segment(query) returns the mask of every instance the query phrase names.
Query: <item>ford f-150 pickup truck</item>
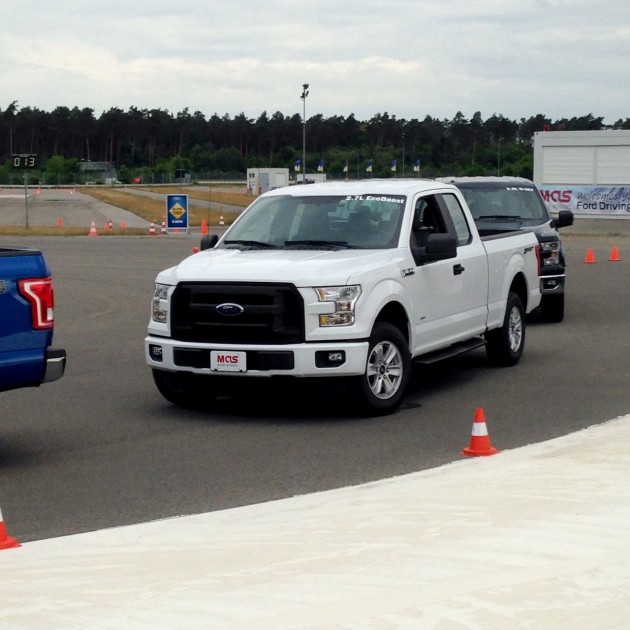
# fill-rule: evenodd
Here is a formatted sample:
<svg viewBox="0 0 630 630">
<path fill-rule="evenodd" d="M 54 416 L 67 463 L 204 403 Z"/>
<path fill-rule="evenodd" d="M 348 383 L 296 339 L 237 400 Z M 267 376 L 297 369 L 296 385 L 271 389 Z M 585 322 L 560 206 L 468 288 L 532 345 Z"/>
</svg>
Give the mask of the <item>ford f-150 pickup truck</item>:
<svg viewBox="0 0 630 630">
<path fill-rule="evenodd" d="M 43 383 L 58 380 L 63 376 L 66 362 L 66 350 L 51 348 L 54 325 L 54 294 L 51 274 L 42 252 L 36 249 L 1 247 L 0 255 L 0 391 L 26 387 L 37 387 Z"/>
<path fill-rule="evenodd" d="M 539 306 L 539 244 L 533 232 L 521 231 L 480 237 L 462 193 L 453 185 L 432 181 L 392 179 L 288 186 L 263 194 L 243 212 L 222 237 L 205 235 L 200 251 L 157 275 L 145 345 L 145 357 L 161 395 L 177 405 L 206 404 L 222 393 L 222 379 L 286 377 L 344 378 L 364 415 L 388 414 L 398 407 L 408 384 L 413 360 L 427 363 L 486 345 L 487 356 L 496 364 L 509 365 L 519 362 L 525 343 L 525 314 Z"/>
<path fill-rule="evenodd" d="M 540 274 L 541 302 L 539 310 L 541 319 L 548 322 L 559 322 L 564 319 L 565 307 L 565 261 L 564 250 L 558 229 L 572 225 L 574 220 L 573 212 L 566 210 L 560 211 L 557 218 L 552 218 L 534 182 L 525 178 L 504 176 L 498 177 L 475 176 L 477 177 L 446 177 L 439 180 L 455 184 L 460 189 L 468 204 L 481 235 L 487 232 L 496 233 L 501 230 L 507 231 L 522 228 L 534 231 L 538 238 L 541 248 L 541 267 Z"/>
</svg>

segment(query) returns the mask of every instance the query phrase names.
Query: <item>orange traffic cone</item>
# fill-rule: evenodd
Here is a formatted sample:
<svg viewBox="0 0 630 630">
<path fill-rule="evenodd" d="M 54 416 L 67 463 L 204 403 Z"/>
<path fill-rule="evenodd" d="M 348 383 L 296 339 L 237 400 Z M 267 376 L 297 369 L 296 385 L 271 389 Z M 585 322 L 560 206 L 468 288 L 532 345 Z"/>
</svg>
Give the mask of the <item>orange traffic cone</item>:
<svg viewBox="0 0 630 630">
<path fill-rule="evenodd" d="M 219 225 L 224 225 L 224 218 L 222 214 L 221 216 L 220 214 Z"/>
<path fill-rule="evenodd" d="M 22 546 L 16 539 L 8 535 L 3 521 L 2 514 L 0 508 L 0 550 L 18 547 Z"/>
<path fill-rule="evenodd" d="M 154 222 L 150 223 L 149 232 L 150 235 L 154 235 L 156 234 L 156 230 Z"/>
<path fill-rule="evenodd" d="M 617 246 L 613 246 L 611 252 L 609 260 L 612 261 L 620 261 L 620 258 Z"/>
<path fill-rule="evenodd" d="M 595 259 L 594 253 L 592 248 L 588 248 L 584 262 L 589 264 L 593 264 L 596 262 Z"/>
<path fill-rule="evenodd" d="M 496 448 L 492 447 L 490 441 L 486 425 L 484 412 L 482 408 L 477 408 L 475 414 L 469 446 L 463 449 L 460 454 L 474 456 L 486 456 L 495 454 L 499 452 Z"/>
<path fill-rule="evenodd" d="M 126 221 L 123 219 L 122 218 L 120 225 L 121 229 L 125 229 L 126 227 Z"/>
<path fill-rule="evenodd" d="M 61 226 L 62 228 L 63 223 L 61 218 L 58 218 L 56 222 L 56 226 L 60 228 Z"/>
<path fill-rule="evenodd" d="M 162 221 L 161 226 L 161 233 L 162 235 L 167 234 L 166 224 L 165 221 Z"/>
<path fill-rule="evenodd" d="M 98 236 L 94 220 L 93 222 L 92 220 L 91 227 L 89 232 L 89 236 Z"/>
<path fill-rule="evenodd" d="M 204 235 L 208 234 L 208 232 L 207 221 L 204 219 L 202 219 L 201 228 L 201 234 Z"/>
</svg>

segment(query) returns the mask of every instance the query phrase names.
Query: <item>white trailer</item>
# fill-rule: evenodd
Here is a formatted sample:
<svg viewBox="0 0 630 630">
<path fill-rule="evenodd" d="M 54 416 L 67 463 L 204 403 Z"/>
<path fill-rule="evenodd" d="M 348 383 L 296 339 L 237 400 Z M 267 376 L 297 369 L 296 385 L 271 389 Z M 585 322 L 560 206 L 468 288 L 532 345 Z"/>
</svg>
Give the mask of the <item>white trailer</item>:
<svg viewBox="0 0 630 630">
<path fill-rule="evenodd" d="M 250 194 L 258 195 L 271 190 L 289 185 L 289 168 L 247 168 L 247 192 Z"/>
<path fill-rule="evenodd" d="M 534 169 L 533 178 L 547 204 L 550 211 L 571 210 L 577 215 L 604 216 L 630 216 L 630 130 L 603 130 L 599 131 L 558 131 L 538 132 L 534 133 Z"/>
</svg>

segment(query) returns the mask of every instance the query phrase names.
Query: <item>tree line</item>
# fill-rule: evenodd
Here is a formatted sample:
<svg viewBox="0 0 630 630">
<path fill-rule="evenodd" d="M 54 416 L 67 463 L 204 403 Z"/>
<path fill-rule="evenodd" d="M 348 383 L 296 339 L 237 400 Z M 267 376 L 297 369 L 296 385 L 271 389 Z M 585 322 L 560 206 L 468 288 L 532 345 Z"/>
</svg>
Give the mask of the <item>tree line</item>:
<svg viewBox="0 0 630 630">
<path fill-rule="evenodd" d="M 22 174 L 14 170 L 12 156 L 19 154 L 37 155 L 37 166 L 28 180 L 54 184 L 80 183 L 87 176 L 84 165 L 97 162 L 111 164 L 119 181 L 129 184 L 136 176 L 147 182 L 171 182 L 176 173 L 189 173 L 192 179 L 243 178 L 247 168 L 286 167 L 294 172 L 296 162 L 302 159 L 304 130 L 306 135 L 306 175 L 323 169 L 329 179 L 365 177 L 368 161 L 372 164 L 371 176 L 382 177 L 395 176 L 483 175 L 496 174 L 532 177 L 532 139 L 535 131 L 564 130 L 630 129 L 630 117 L 606 127 L 602 117 L 585 116 L 552 120 L 541 113 L 516 122 L 496 113 L 485 119 L 477 111 L 468 119 L 460 111 L 451 119 L 438 119 L 428 115 L 408 120 L 380 112 L 367 121 L 358 120 L 354 115 L 325 117 L 319 114 L 307 118 L 305 128 L 300 114 L 286 115 L 278 111 L 270 116 L 265 111 L 255 120 L 242 113 L 235 116 L 214 114 L 208 118 L 198 110 L 191 114 L 187 108 L 175 115 L 164 109 L 112 108 L 97 117 L 92 108 L 58 107 L 49 112 L 32 107 L 20 107 L 15 100 L 0 112 L 0 184 L 21 181 Z"/>
</svg>

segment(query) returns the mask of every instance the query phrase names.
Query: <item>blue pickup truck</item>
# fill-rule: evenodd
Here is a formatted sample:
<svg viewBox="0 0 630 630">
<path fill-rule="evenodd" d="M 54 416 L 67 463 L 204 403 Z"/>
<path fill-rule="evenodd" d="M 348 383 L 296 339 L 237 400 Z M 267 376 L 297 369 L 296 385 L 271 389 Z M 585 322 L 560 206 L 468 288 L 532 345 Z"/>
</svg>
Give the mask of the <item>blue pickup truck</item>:
<svg viewBox="0 0 630 630">
<path fill-rule="evenodd" d="M 43 383 L 58 380 L 63 376 L 66 363 L 66 350 L 52 348 L 54 321 L 54 294 L 51 274 L 43 253 L 37 249 L 0 247 L 0 391 L 29 387 L 37 387 Z"/>
</svg>

